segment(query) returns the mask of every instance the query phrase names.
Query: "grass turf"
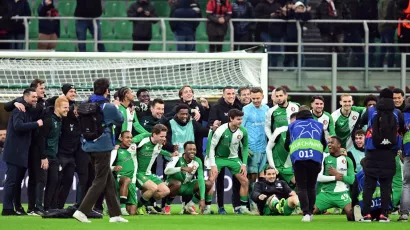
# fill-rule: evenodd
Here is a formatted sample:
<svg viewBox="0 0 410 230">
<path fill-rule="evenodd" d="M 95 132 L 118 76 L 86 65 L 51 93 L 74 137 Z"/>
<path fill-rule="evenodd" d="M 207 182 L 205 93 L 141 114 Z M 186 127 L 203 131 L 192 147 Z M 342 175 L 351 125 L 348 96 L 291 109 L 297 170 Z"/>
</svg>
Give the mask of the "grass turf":
<svg viewBox="0 0 410 230">
<path fill-rule="evenodd" d="M 73 219 L 42 219 L 41 217 L 27 216 L 19 217 L 21 216 L 6 217 L 0 216 L 0 222 L 3 229 L 27 229 L 34 230 L 38 229 L 69 230 L 81 229 L 94 230 L 112 229 L 121 230 L 134 229 L 147 230 L 175 230 L 184 229 L 207 230 L 226 230 L 230 229 L 237 230 L 282 229 L 290 230 L 295 229 L 316 230 L 321 229 L 336 230 L 340 229 L 344 230 L 349 229 L 370 229 L 374 230 L 387 228 L 396 230 L 403 229 L 410 229 L 410 223 L 397 223 L 398 215 L 391 216 L 393 223 L 380 223 L 376 222 L 370 223 L 361 223 L 347 222 L 344 215 L 315 215 L 312 223 L 301 223 L 302 215 L 294 215 L 286 217 L 278 216 L 241 216 L 230 213 L 224 216 L 220 215 L 201 215 L 197 216 L 185 215 L 179 215 L 181 205 L 173 205 L 171 210 L 173 214 L 170 216 L 158 215 L 130 216 L 124 217 L 130 221 L 129 223 L 108 223 L 108 217 L 106 216 L 102 219 L 93 219 L 91 224 L 84 223 L 80 223 Z M 212 209 L 216 212 L 216 206 Z M 226 208 L 229 209 L 227 204 Z"/>
</svg>

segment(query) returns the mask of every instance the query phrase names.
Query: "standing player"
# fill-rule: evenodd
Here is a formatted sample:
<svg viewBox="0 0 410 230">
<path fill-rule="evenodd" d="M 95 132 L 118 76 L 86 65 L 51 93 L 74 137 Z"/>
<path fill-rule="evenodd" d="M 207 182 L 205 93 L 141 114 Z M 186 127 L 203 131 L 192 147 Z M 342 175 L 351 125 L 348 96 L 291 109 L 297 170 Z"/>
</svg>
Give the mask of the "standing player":
<svg viewBox="0 0 410 230">
<path fill-rule="evenodd" d="M 288 102 L 287 98 L 288 96 L 286 91 L 283 87 L 279 87 L 275 89 L 275 94 L 276 100 L 275 98 L 276 105 L 269 109 L 266 115 L 265 124 L 265 130 L 266 136 L 270 139 L 271 136 L 275 129 L 284 126 L 288 126 L 290 117 L 291 114 L 299 111 L 299 105 L 292 102 Z"/>
<path fill-rule="evenodd" d="M 199 214 L 191 208 L 198 203 L 202 214 L 210 214 L 210 207 L 212 200 L 212 195 L 211 191 L 213 183 L 209 181 L 205 181 L 202 163 L 201 159 L 196 156 L 197 149 L 194 141 L 188 141 L 183 145 L 184 151 L 182 157 L 173 157 L 171 161 L 167 165 L 164 172 L 167 176 L 167 185 L 170 189 L 170 193 L 166 199 L 166 205 L 164 208 L 164 213 L 170 216 L 170 207 L 176 195 L 185 196 L 193 196 L 192 200 L 184 207 L 191 214 Z M 197 179 L 193 178 L 196 174 Z"/>
<path fill-rule="evenodd" d="M 355 179 L 354 167 L 351 159 L 343 155 L 340 150 L 341 146 L 341 139 L 336 136 L 331 136 L 329 142 L 328 147 L 330 154 L 324 158 L 321 171 L 318 176 L 318 182 L 322 183 L 321 191 L 316 199 L 314 214 L 317 214 L 330 208 L 335 208 L 335 207 L 344 209 L 348 221 L 354 221 L 351 202 L 352 202 L 348 191 L 347 184 L 352 185 Z"/>
<path fill-rule="evenodd" d="M 214 182 L 217 177 L 219 172 L 223 167 L 227 167 L 240 183 L 240 201 L 241 205 L 238 213 L 250 214 L 249 210 L 247 209 L 248 199 L 248 186 L 247 171 L 246 167 L 248 158 L 248 134 L 246 129 L 241 126 L 243 114 L 243 112 L 237 109 L 233 109 L 228 112 L 229 122 L 224 124 L 217 128 L 213 134 L 209 150 L 209 155 L 206 160 L 207 166 L 211 167 L 209 180 Z M 242 153 L 243 161 L 240 160 L 238 154 L 240 146 L 242 149 Z"/>
<path fill-rule="evenodd" d="M 346 93 L 341 96 L 340 101 L 341 108 L 333 112 L 331 116 L 332 116 L 334 123 L 336 136 L 340 137 L 342 141 L 342 145 L 341 147 L 345 149 L 349 149 L 353 147 L 352 133 L 359 128 L 359 124 L 358 120 L 360 120 L 361 116 L 365 109 L 365 107 L 361 107 L 353 106 L 354 102 L 351 95 Z"/>
<path fill-rule="evenodd" d="M 119 185 L 119 190 L 121 211 L 122 215 L 135 215 L 136 211 L 137 200 L 136 193 L 136 167 L 137 163 L 136 152 L 136 145 L 132 143 L 132 135 L 130 131 L 123 131 L 120 135 L 121 144 L 115 146 L 111 153 L 111 168 L 114 172 L 116 178 Z"/>
<path fill-rule="evenodd" d="M 327 141 L 330 136 L 332 136 L 336 135 L 335 131 L 334 122 L 332 116 L 328 112 L 324 111 L 324 100 L 323 96 L 313 96 L 311 100 L 311 105 L 312 109 L 311 111 L 313 115 L 313 118 L 323 124 L 324 131 L 325 131 L 326 139 Z"/>
<path fill-rule="evenodd" d="M 287 185 L 287 183 L 281 180 L 277 179 L 277 173 L 276 169 L 269 167 L 265 171 L 265 179 L 262 178 L 256 183 L 253 191 L 251 197 L 254 202 L 258 204 L 258 208 L 261 215 L 282 215 L 287 216 L 291 215 L 299 203 L 298 197 L 294 191 Z"/>
<path fill-rule="evenodd" d="M 252 103 L 247 105 L 243 108 L 244 115 L 243 120 L 243 127 L 247 130 L 249 134 L 249 138 L 248 142 L 249 146 L 249 151 L 250 159 L 249 157 L 247 172 L 248 170 L 248 177 L 250 184 L 250 193 L 252 192 L 253 186 L 255 182 L 258 177 L 258 174 L 262 173 L 266 164 L 266 149 L 267 141 L 264 130 L 264 123 L 267 111 L 270 109 L 266 104 L 262 104 L 262 100 L 264 97 L 262 89 L 258 87 L 259 88 L 252 88 L 250 93 L 251 97 Z M 257 207 L 253 207 L 251 204 L 252 211 L 257 211 Z"/>
<path fill-rule="evenodd" d="M 154 162 L 158 155 L 160 154 L 167 157 L 178 156 L 178 152 L 176 151 L 172 154 L 162 149 L 163 144 L 166 141 L 167 127 L 161 124 L 156 124 L 152 129 L 151 136 L 144 138 L 140 141 L 139 140 L 135 141 L 137 146 L 137 162 L 138 162 L 136 178 L 137 182 L 137 187 L 141 190 L 141 194 L 142 194 L 137 206 L 139 215 L 145 213 L 145 208 L 141 206 L 147 206 L 165 197 L 169 194 L 170 190 L 160 178 L 156 175 L 151 173 L 151 169 Z"/>
</svg>

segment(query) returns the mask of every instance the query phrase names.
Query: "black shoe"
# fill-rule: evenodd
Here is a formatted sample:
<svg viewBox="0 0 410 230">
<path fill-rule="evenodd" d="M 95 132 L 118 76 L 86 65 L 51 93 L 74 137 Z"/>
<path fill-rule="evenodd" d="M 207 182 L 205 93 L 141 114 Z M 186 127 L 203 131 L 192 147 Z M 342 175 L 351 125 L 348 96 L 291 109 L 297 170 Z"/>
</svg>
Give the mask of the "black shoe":
<svg viewBox="0 0 410 230">
<path fill-rule="evenodd" d="M 158 206 L 154 206 L 153 208 L 159 213 L 162 213 L 162 209 Z"/>
<path fill-rule="evenodd" d="M 18 214 L 16 215 L 25 216 L 23 215 L 28 215 L 25 211 L 23 207 L 18 207 L 20 208 L 17 208 L 15 212 Z"/>
<path fill-rule="evenodd" d="M 17 214 L 14 210 L 10 209 L 3 209 L 2 214 L 2 216 L 16 216 Z"/>
<path fill-rule="evenodd" d="M 43 207 L 37 207 L 34 209 L 34 213 L 39 216 L 43 216 L 45 212 Z"/>
</svg>

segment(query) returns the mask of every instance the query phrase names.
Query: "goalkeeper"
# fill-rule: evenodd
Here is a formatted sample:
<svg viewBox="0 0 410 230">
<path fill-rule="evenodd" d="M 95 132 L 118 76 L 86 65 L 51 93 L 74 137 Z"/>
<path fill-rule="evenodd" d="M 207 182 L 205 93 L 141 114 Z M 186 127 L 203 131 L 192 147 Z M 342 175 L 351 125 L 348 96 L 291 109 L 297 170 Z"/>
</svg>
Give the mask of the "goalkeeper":
<svg viewBox="0 0 410 230">
<path fill-rule="evenodd" d="M 136 211 L 137 200 L 136 191 L 136 167 L 137 163 L 136 154 L 136 144 L 132 144 L 132 135 L 130 131 L 123 131 L 120 135 L 119 140 L 120 138 L 121 143 L 114 148 L 111 153 L 111 168 L 114 173 L 114 178 L 116 178 L 116 185 L 120 184 L 119 185 L 119 190 L 121 210 L 122 215 L 135 215 Z"/>
<path fill-rule="evenodd" d="M 203 165 L 201 159 L 196 156 L 197 149 L 195 143 L 192 141 L 186 141 L 183 146 L 184 150 L 182 157 L 173 157 L 171 161 L 167 165 L 163 173 L 167 175 L 167 179 L 166 183 L 170 190 L 170 194 L 166 197 L 166 204 L 164 208 L 164 214 L 170 215 L 170 207 L 176 195 L 185 196 L 193 196 L 192 200 L 184 207 L 191 214 L 197 215 L 196 211 L 191 208 L 198 203 L 202 214 L 210 214 L 210 207 L 212 200 L 212 193 L 209 192 L 212 189 L 213 183 L 209 181 L 205 181 L 204 178 Z M 194 179 L 195 175 L 197 175 L 197 179 Z"/>
<path fill-rule="evenodd" d="M 299 204 L 299 200 L 297 194 L 290 188 L 286 182 L 281 180 L 277 179 L 277 170 L 269 166 L 265 170 L 265 178 L 259 178 L 258 182 L 255 184 L 254 189 L 251 195 L 251 199 L 257 204 L 260 215 L 282 215 L 287 216 L 292 214 L 292 213 Z"/>
</svg>

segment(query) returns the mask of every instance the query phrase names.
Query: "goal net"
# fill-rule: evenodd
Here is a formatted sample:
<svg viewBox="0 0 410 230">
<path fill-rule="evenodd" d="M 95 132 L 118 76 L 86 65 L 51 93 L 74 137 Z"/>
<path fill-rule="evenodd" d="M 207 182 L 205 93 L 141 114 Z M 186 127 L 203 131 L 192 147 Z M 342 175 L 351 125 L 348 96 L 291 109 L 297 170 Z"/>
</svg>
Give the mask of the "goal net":
<svg viewBox="0 0 410 230">
<path fill-rule="evenodd" d="M 178 89 L 184 85 L 189 85 L 195 90 L 195 97 L 214 97 L 222 95 L 222 88 L 226 86 L 232 86 L 236 88 L 247 86 L 258 86 L 267 91 L 267 54 L 261 53 L 232 52 L 222 53 L 89 53 L 67 52 L 0 52 L 0 102 L 6 102 L 22 95 L 23 90 L 28 87 L 31 81 L 36 78 L 45 80 L 47 97 L 61 95 L 61 86 L 66 83 L 74 84 L 78 93 L 77 100 L 84 100 L 92 94 L 93 81 L 98 78 L 109 78 L 112 91 L 124 86 L 131 88 L 135 91 L 140 88 L 149 89 L 151 98 L 161 98 L 165 100 L 178 100 Z"/>
</svg>

